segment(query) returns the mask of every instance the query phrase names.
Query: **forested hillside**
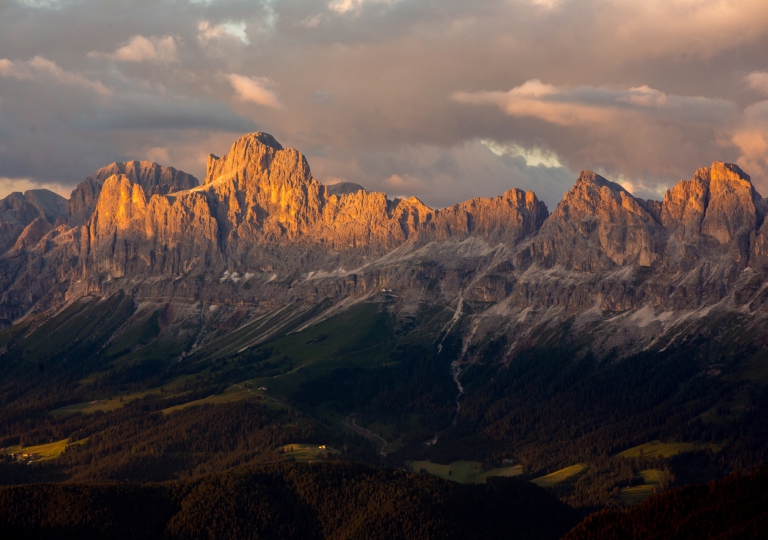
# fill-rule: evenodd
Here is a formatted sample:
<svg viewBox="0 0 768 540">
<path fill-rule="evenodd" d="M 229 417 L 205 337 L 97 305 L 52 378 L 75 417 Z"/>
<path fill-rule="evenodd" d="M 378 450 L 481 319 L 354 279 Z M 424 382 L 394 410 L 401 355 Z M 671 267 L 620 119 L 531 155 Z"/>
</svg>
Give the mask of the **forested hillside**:
<svg viewBox="0 0 768 540">
<path fill-rule="evenodd" d="M 478 538 L 557 539 L 579 520 L 575 512 L 536 486 L 511 479 L 497 479 L 485 485 L 465 486 L 428 476 L 338 462 L 326 463 L 269 465 L 209 476 L 195 481 L 154 484 L 49 484 L 0 488 L 0 537 L 9 538 L 206 539 L 210 538 L 353 539 L 469 539 Z"/>
<path fill-rule="evenodd" d="M 657 495 L 647 500 L 640 506 L 623 510 L 607 510 L 591 515 L 565 536 L 564 540 L 604 540 L 689 539 L 716 538 L 722 540 L 763 539 L 768 528 L 768 468 L 763 468 L 747 475 L 734 474 L 722 480 L 706 485 L 688 486 Z"/>
</svg>

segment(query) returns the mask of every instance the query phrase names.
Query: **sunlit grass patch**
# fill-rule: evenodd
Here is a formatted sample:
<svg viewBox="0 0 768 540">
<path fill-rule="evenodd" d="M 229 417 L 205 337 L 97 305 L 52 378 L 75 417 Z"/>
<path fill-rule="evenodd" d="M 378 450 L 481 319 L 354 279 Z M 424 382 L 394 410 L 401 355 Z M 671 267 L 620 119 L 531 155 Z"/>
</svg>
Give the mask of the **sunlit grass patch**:
<svg viewBox="0 0 768 540">
<path fill-rule="evenodd" d="M 700 450 L 710 449 L 716 452 L 722 448 L 722 445 L 710 443 L 700 443 L 665 441 L 655 440 L 620 452 L 615 456 L 628 458 L 644 456 L 645 457 L 669 457 L 679 453 Z"/>
<path fill-rule="evenodd" d="M 407 463 L 413 472 L 420 472 L 425 471 L 429 474 L 460 483 L 483 483 L 489 478 L 495 476 L 503 476 L 508 477 L 522 474 L 522 466 L 518 465 L 484 470 L 481 463 L 476 461 L 455 461 L 450 464 L 436 464 L 429 461 L 415 461 Z"/>
<path fill-rule="evenodd" d="M 536 478 L 532 482 L 542 487 L 550 487 L 562 482 L 575 475 L 578 474 L 587 468 L 586 464 L 581 463 L 574 465 L 559 470 L 542 477 Z"/>
<path fill-rule="evenodd" d="M 51 443 L 27 447 L 16 446 L 7 448 L 6 451 L 9 454 L 27 458 L 31 461 L 43 461 L 58 458 L 68 446 L 75 445 L 79 445 L 84 443 L 86 439 L 70 443 L 68 439 L 63 439 Z"/>
<path fill-rule="evenodd" d="M 644 478 L 645 484 L 622 489 L 619 494 L 619 499 L 626 504 L 638 504 L 642 502 L 660 488 L 663 481 L 667 478 L 663 471 L 656 469 L 649 469 L 640 471 L 639 476 Z"/>
<path fill-rule="evenodd" d="M 278 448 L 278 452 L 282 453 L 284 456 L 293 458 L 297 461 L 310 461 L 320 459 L 331 454 L 338 454 L 339 451 L 329 446 L 325 445 L 302 443 L 290 444 Z"/>
</svg>

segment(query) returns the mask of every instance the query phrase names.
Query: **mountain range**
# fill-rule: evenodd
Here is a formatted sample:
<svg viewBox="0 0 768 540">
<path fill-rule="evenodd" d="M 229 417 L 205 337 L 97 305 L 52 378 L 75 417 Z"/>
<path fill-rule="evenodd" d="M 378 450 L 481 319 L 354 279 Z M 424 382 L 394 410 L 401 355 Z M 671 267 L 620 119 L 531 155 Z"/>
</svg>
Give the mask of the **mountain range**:
<svg viewBox="0 0 768 540">
<path fill-rule="evenodd" d="M 113 163 L 79 184 L 68 201 L 44 189 L 12 194 L 0 201 L 0 315 L 7 326 L 33 316 L 39 321 L 86 296 L 107 297 L 121 290 L 133 299 L 144 314 L 166 305 L 163 335 L 185 333 L 185 321 L 202 319 L 194 347 L 203 346 L 219 323 L 248 306 L 248 317 L 239 317 L 237 326 L 289 305 L 311 306 L 325 299 L 330 307 L 314 321 L 391 290 L 394 301 L 390 307 L 401 326 L 410 324 L 423 304 L 450 305 L 461 324 L 462 360 L 471 362 L 472 345 L 501 335 L 508 337 L 507 362 L 568 320 L 572 336 L 589 327 L 595 333 L 588 348 L 602 356 L 613 350 L 625 355 L 655 346 L 667 346 L 716 314 L 742 317 L 746 328 L 763 328 L 766 320 L 766 273 L 768 269 L 768 205 L 739 166 L 716 161 L 666 192 L 663 201 L 641 199 L 591 171 L 584 171 L 553 212 L 531 191 L 512 189 L 495 198 L 477 198 L 436 211 L 415 198 L 393 200 L 352 183 L 327 186 L 315 180 L 302 153 L 285 149 L 270 134 L 254 133 L 238 138 L 225 157 L 209 156 L 206 176 L 202 183 L 189 174 L 148 162 Z M 471 314 L 464 313 L 467 301 L 476 303 Z"/>
</svg>

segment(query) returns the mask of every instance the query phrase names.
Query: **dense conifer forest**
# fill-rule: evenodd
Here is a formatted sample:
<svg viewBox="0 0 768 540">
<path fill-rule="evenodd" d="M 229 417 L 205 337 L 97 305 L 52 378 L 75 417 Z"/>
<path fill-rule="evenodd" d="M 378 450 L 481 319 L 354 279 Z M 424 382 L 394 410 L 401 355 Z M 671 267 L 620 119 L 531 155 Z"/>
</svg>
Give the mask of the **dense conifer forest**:
<svg viewBox="0 0 768 540">
<path fill-rule="evenodd" d="M 639 506 L 626 509 L 601 511 L 590 516 L 565 536 L 564 540 L 605 540 L 688 539 L 717 538 L 723 540 L 763 539 L 768 528 L 768 468 L 762 468 L 745 475 L 736 473 L 720 481 L 713 482 L 708 485 L 693 485 L 672 490 L 652 497 Z"/>
<path fill-rule="evenodd" d="M 326 463 L 286 463 L 243 468 L 194 480 L 151 484 L 85 483 L 43 484 L 0 488 L 0 535 L 4 538 L 152 539 L 263 538 L 305 539 L 322 538 L 345 539 L 462 539 L 505 538 L 540 539 L 559 538 L 579 520 L 579 514 L 538 487 L 513 479 L 496 478 L 484 485 L 462 485 L 428 476 L 343 462 Z"/>
</svg>

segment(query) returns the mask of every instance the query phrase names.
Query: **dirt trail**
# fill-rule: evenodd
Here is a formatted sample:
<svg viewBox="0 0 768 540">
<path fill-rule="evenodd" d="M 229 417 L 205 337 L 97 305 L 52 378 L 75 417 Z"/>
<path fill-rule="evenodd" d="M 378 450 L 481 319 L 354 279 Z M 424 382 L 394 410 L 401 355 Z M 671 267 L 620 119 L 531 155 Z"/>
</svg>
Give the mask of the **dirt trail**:
<svg viewBox="0 0 768 540">
<path fill-rule="evenodd" d="M 357 425 L 354 418 L 354 414 L 349 414 L 344 420 L 344 425 L 359 434 L 373 441 L 382 443 L 381 451 L 381 455 L 386 456 L 388 452 L 384 451 L 388 443 L 380 436 L 362 427 Z"/>
</svg>

